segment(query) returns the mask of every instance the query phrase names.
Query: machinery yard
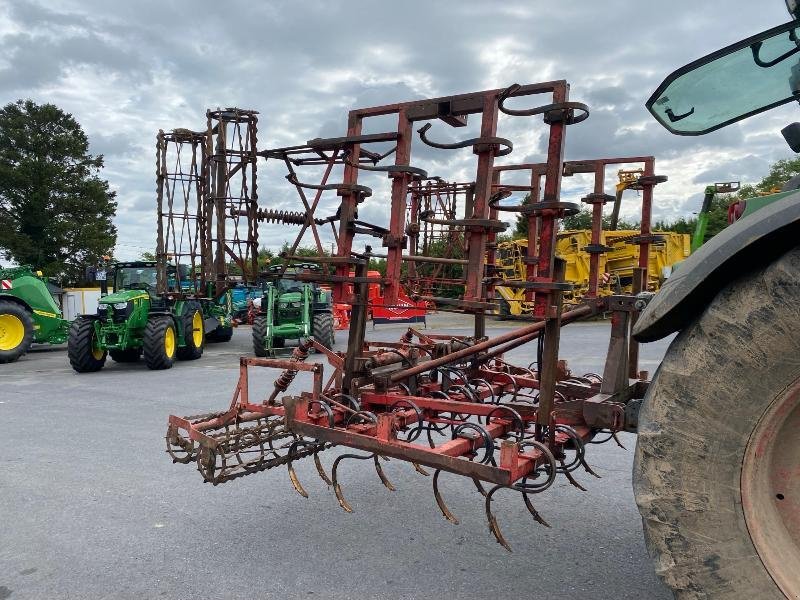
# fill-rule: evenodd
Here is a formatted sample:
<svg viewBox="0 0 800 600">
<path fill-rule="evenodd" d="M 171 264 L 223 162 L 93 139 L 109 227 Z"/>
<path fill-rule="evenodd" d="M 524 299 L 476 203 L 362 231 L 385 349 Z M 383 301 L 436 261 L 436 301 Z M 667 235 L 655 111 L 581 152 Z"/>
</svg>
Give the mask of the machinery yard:
<svg viewBox="0 0 800 600">
<path fill-rule="evenodd" d="M 773 137 L 800 155 L 800 121 L 786 123 L 785 110 L 800 101 L 800 0 L 785 0 L 790 20 L 747 37 L 698 4 L 692 12 L 660 5 L 648 20 L 647 42 L 628 40 L 608 54 L 615 62 L 587 69 L 587 57 L 604 50 L 608 30 L 589 17 L 611 9 L 578 2 L 572 18 L 523 3 L 508 12 L 482 2 L 459 6 L 447 23 L 502 24 L 503 35 L 448 48 L 437 18 L 420 21 L 436 33 L 435 50 L 396 80 L 412 43 L 391 44 L 401 27 L 370 24 L 380 4 L 352 12 L 332 3 L 254 4 L 228 34 L 245 37 L 250 19 L 295 34 L 314 18 L 329 14 L 304 36 L 293 83 L 270 79 L 290 45 L 257 34 L 257 45 L 233 53 L 221 38 L 194 44 L 183 33 L 207 31 L 182 18 L 169 34 L 181 39 L 161 56 L 149 21 L 139 44 L 158 83 L 132 85 L 105 73 L 70 98 L 94 122 L 91 145 L 77 118 L 22 88 L 17 100 L 0 108 L 0 598 L 298 599 L 592 598 L 649 600 L 800 600 L 800 158 L 781 158 Z M 84 14 L 39 36 L 115 39 L 77 2 L 66 13 L 36 5 L 33 21 Z M 192 91 L 171 58 L 179 45 L 203 60 L 203 79 L 221 70 L 230 81 Z M 555 15 L 553 54 L 515 43 L 506 29 L 524 15 L 530 25 L 520 39 L 548 39 L 537 19 Z M 29 36 L 22 24 L 30 15 L 0 6 L 0 42 Z M 95 119 L 87 92 L 112 80 L 123 95 Z M 349 47 L 348 59 L 328 73 L 319 61 L 323 36 L 337 31 L 333 49 Z M 336 19 L 372 34 L 349 44 Z M 698 42 L 712 28 L 727 45 L 715 50 Z M 590 23 L 593 50 L 577 50 L 581 28 Z M 455 66 L 484 64 L 483 76 L 460 76 Z M 577 70 L 560 59 L 575 45 Z M 6 62 L 14 66 L 27 51 L 19 45 Z M 656 32 L 669 19 L 681 34 Z M 128 32 L 122 15 L 108 31 Z M 249 94 L 242 79 L 267 88 Z M 423 70 L 442 58 L 436 78 Z M 247 77 L 235 76 L 234 62 L 246 65 Z M 109 181 L 99 175 L 109 151 Z M 138 101 L 158 100 L 146 115 Z"/>
<path fill-rule="evenodd" d="M 303 500 L 292 488 L 285 467 L 213 488 L 192 469 L 177 469 L 164 453 L 163 424 L 168 413 L 212 409 L 229 401 L 238 375 L 238 356 L 251 354 L 250 327 L 240 327 L 229 344 L 208 344 L 203 360 L 182 362 L 168 371 L 142 373 L 142 365 L 113 363 L 88 379 L 69 367 L 64 346 L 37 346 L 3 376 L 0 451 L 4 458 L 0 505 L 4 539 L 0 551 L 0 598 L 85 598 L 108 597 L 173 598 L 242 598 L 257 587 L 261 598 L 448 598 L 468 594 L 510 594 L 536 586 L 538 599 L 588 595 L 599 598 L 666 599 L 671 595 L 652 573 L 630 484 L 635 435 L 620 434 L 627 451 L 607 443 L 602 449 L 602 465 L 587 458 L 602 479 L 576 474 L 589 491 L 584 493 L 562 481 L 535 502 L 552 529 L 536 525 L 522 504 L 503 497 L 495 513 L 515 552 L 509 554 L 495 543 L 487 527 L 481 496 L 466 478 L 442 476 L 442 493 L 462 524 L 454 525 L 442 518 L 431 492 L 430 478 L 421 477 L 407 464 L 392 460 L 383 467 L 398 491 L 385 490 L 373 470 L 344 465 L 342 485 L 355 513 L 341 511 L 332 490 L 318 478 L 310 461 L 297 462 L 297 473 L 311 497 Z M 608 321 L 568 325 L 562 332 L 562 349 L 576 372 L 601 370 L 608 343 Z M 456 335 L 468 331 L 472 324 L 461 316 L 430 315 L 428 327 Z M 642 346 L 641 367 L 653 371 L 670 340 Z M 397 339 L 405 327 L 387 324 L 369 332 L 372 339 Z M 495 336 L 516 326 L 513 322 L 488 322 L 488 335 Z M 346 349 L 347 331 L 337 333 L 336 351 Z M 329 470 L 334 455 L 322 454 L 322 462 Z M 272 381 L 265 376 L 260 383 L 270 389 Z"/>
</svg>

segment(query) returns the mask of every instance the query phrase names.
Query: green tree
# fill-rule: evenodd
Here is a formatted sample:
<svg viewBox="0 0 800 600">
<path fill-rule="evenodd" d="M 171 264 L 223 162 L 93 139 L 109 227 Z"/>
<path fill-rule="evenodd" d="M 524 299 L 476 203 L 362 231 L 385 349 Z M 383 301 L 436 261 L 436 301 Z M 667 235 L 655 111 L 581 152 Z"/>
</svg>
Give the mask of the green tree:
<svg viewBox="0 0 800 600">
<path fill-rule="evenodd" d="M 85 267 L 98 261 L 103 254 L 111 254 L 116 241 L 116 229 L 112 223 L 117 204 L 107 182 L 98 176 L 103 164 L 103 157 L 90 155 L 88 139 L 77 120 L 52 104 L 38 105 L 29 100 L 19 100 L 0 109 L 0 252 L 8 259 L 40 269 L 47 275 L 72 283 L 82 280 Z"/>
</svg>

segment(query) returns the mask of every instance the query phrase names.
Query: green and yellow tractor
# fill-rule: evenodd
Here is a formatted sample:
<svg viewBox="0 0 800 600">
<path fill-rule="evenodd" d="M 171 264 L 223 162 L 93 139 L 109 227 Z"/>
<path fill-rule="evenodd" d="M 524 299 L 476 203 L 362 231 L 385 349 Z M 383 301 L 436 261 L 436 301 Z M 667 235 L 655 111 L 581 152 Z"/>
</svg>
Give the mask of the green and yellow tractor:
<svg viewBox="0 0 800 600">
<path fill-rule="evenodd" d="M 108 355 L 116 362 L 137 362 L 141 357 L 149 369 L 169 369 L 176 360 L 194 360 L 202 357 L 205 341 L 226 341 L 230 339 L 232 331 L 228 307 L 210 298 L 202 298 L 182 293 L 180 286 L 173 292 L 157 293 L 158 263 L 138 261 L 115 264 L 113 268 L 113 291 L 100 299 L 97 313 L 93 315 L 80 315 L 69 328 L 68 353 L 71 366 L 79 373 L 93 372 L 102 369 Z M 170 280 L 174 283 L 176 268 L 171 266 Z"/>
<path fill-rule="evenodd" d="M 290 278 L 298 272 L 319 270 L 317 265 L 300 265 L 299 267 L 287 269 L 283 277 L 273 279 L 264 284 L 259 313 L 254 320 L 252 332 L 254 353 L 258 357 L 273 356 L 276 348 L 283 348 L 287 339 L 299 339 L 312 336 L 326 348 L 331 349 L 334 343 L 334 325 L 330 293 L 320 288 L 317 284 L 298 281 Z M 278 277 L 281 267 L 275 266 L 269 268 L 268 276 Z"/>
<path fill-rule="evenodd" d="M 47 287 L 46 281 L 42 278 L 41 273 L 28 267 L 0 268 L 0 363 L 9 363 L 15 361 L 28 352 L 33 343 L 61 344 L 67 340 L 69 322 L 63 319 L 61 311 Z"/>
</svg>

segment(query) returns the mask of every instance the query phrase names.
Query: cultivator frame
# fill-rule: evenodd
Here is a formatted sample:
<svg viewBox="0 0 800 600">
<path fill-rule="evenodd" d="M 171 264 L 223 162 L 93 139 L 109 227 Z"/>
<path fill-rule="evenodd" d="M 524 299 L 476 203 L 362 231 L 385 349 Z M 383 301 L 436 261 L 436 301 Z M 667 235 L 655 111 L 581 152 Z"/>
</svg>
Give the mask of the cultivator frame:
<svg viewBox="0 0 800 600">
<path fill-rule="evenodd" d="M 487 518 L 497 541 L 510 550 L 490 509 L 493 496 L 504 487 L 519 492 L 536 522 L 547 524 L 531 502 L 531 495 L 547 490 L 560 475 L 578 489 L 584 489 L 572 474 L 578 469 L 594 474 L 586 459 L 586 444 L 617 439 L 616 432 L 636 429 L 636 408 L 646 389 L 646 373 L 638 374 L 637 356 L 630 342 L 630 326 L 645 300 L 634 296 L 587 297 L 580 305 L 564 313 L 561 295 L 571 286 L 564 282 L 564 262 L 554 255 L 558 220 L 579 210 L 579 205 L 560 201 L 565 129 L 589 116 L 587 106 L 569 100 L 569 86 L 563 80 L 353 110 L 349 112 L 347 136 L 259 152 L 259 156 L 283 160 L 306 208 L 305 214 L 257 210 L 257 218 L 301 225 L 303 230 L 284 259 L 310 261 L 333 267 L 334 273 L 284 274 L 301 281 L 326 281 L 333 287 L 335 299 L 353 307 L 346 353 L 328 351 L 313 340 L 302 341 L 288 361 L 241 358 L 239 384 L 229 409 L 222 413 L 169 419 L 166 447 L 176 462 L 195 462 L 205 480 L 214 484 L 284 464 L 296 490 L 306 497 L 291 464 L 301 456 L 314 456 L 320 477 L 332 486 L 342 509 L 350 511 L 337 470 L 343 460 L 370 460 L 386 488 L 393 489 L 381 467 L 381 456 L 407 461 L 423 476 L 431 467 L 434 496 L 446 519 L 457 521 L 442 498 L 438 484 L 441 471 L 470 477 L 483 494 Z M 395 343 L 366 340 L 367 286 L 377 279 L 366 276 L 372 247 L 355 252 L 358 236 L 377 238 L 386 250 L 387 274 L 376 281 L 384 285 L 387 305 L 396 302 L 404 264 L 437 263 L 436 258 L 416 254 L 420 246 L 408 242 L 407 231 L 420 231 L 421 210 L 408 209 L 408 195 L 430 182 L 427 171 L 411 165 L 413 123 L 427 122 L 417 130 L 420 142 L 444 150 L 471 148 L 478 158 L 475 179 L 469 187 L 470 205 L 463 219 L 448 218 L 443 225 L 463 232 L 466 241 L 462 298 L 421 297 L 474 317 L 473 335 L 458 336 L 424 333 L 410 327 Z M 502 211 L 525 215 L 532 233 L 525 281 L 518 283 L 529 293 L 534 306 L 533 322 L 494 338 L 486 338 L 486 314 L 495 308 L 492 298 L 494 246 L 497 233 L 507 228 L 497 215 Z M 560 327 L 600 313 L 612 313 L 611 339 L 603 375 L 573 376 L 558 355 Z M 542 164 L 495 167 L 495 158 L 512 152 L 513 143 L 497 135 L 499 115 L 541 118 L 547 130 L 547 157 Z M 361 170 L 384 172 L 391 181 L 389 221 L 385 227 L 358 220 L 357 209 L 374 191 L 357 181 Z M 332 225 L 338 242 L 335 256 L 294 257 L 304 230 L 311 230 L 319 247 L 315 225 Z M 469 114 L 480 117 L 480 137 L 449 144 L 432 141 L 432 120 L 458 127 L 465 125 Z M 270 392 L 252 403 L 247 369 L 258 367 L 282 369 Z M 644 178 L 642 245 L 645 271 L 654 176 L 652 159 Z M 361 134 L 366 118 L 397 115 L 397 130 L 376 134 Z M 588 198 L 597 217 L 605 200 L 599 169 L 608 163 L 628 159 L 608 159 L 590 164 L 596 175 L 594 192 Z M 323 192 L 334 191 L 341 200 L 336 214 L 319 219 L 314 215 Z M 317 455 L 332 446 L 345 446 L 368 454 L 339 453 L 328 476 Z M 530 186 L 503 185 L 500 174 L 513 168 L 532 170 Z M 535 341 L 528 366 L 514 365 L 503 359 L 509 351 Z M 295 170 L 306 165 L 326 166 L 320 183 L 306 183 Z M 290 387 L 300 371 L 313 377 L 311 391 L 291 392 Z M 505 106 L 530 96 L 547 99 L 529 110 Z M 531 192 L 531 203 L 503 204 L 513 192 Z M 306 363 L 311 347 L 324 355 L 330 374 L 322 363 Z M 371 143 L 395 143 L 389 153 L 366 150 Z M 336 165 L 343 170 L 342 183 L 328 183 Z M 310 203 L 303 193 L 306 188 L 316 192 Z M 393 153 L 393 164 L 377 164 Z M 571 168 L 590 168 L 586 161 Z"/>
</svg>

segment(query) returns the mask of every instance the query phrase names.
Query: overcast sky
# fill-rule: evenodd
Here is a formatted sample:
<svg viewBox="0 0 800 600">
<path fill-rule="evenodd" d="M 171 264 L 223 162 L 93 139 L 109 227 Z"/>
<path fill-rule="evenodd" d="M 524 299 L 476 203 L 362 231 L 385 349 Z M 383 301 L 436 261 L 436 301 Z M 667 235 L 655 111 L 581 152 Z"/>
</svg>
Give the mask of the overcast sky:
<svg viewBox="0 0 800 600">
<path fill-rule="evenodd" d="M 678 67 L 723 46 L 789 20 L 783 0 L 591 0 L 338 2 L 200 1 L 0 0 L 0 100 L 4 104 L 23 98 L 55 104 L 74 115 L 88 133 L 93 152 L 105 155 L 104 175 L 119 195 L 117 258 L 131 259 L 155 247 L 155 136 L 159 128 L 204 129 L 206 108 L 235 106 L 259 110 L 259 149 L 301 143 L 314 137 L 345 135 L 347 109 L 555 79 L 566 79 L 571 85 L 571 99 L 589 104 L 591 117 L 568 130 L 567 159 L 653 154 L 658 171 L 670 180 L 656 189 L 655 216 L 670 219 L 697 211 L 705 184 L 727 180 L 758 181 L 775 160 L 792 156 L 778 130 L 797 117 L 797 107 L 785 107 L 697 139 L 671 135 L 650 117 L 643 104 L 664 77 Z M 474 177 L 474 157 L 470 151 L 444 152 L 415 148 L 412 163 L 444 178 L 464 180 Z M 542 131 L 509 118 L 501 120 L 499 134 L 513 139 L 515 151 L 497 163 L 542 160 Z M 259 205 L 300 211 L 280 168 L 259 163 Z M 372 178 L 376 194 L 364 204 L 361 216 L 385 225 L 387 180 Z M 456 131 L 439 122 L 430 136 L 444 140 L 475 136 L 475 125 Z M 294 228 L 263 228 L 261 242 L 278 248 Z M 564 200 L 588 192 L 579 180 L 565 180 Z M 337 204 L 334 196 L 324 201 L 323 213 Z M 609 174 L 607 191 L 613 192 L 614 173 Z M 625 211 L 631 214 L 636 202 L 628 202 Z"/>
</svg>

